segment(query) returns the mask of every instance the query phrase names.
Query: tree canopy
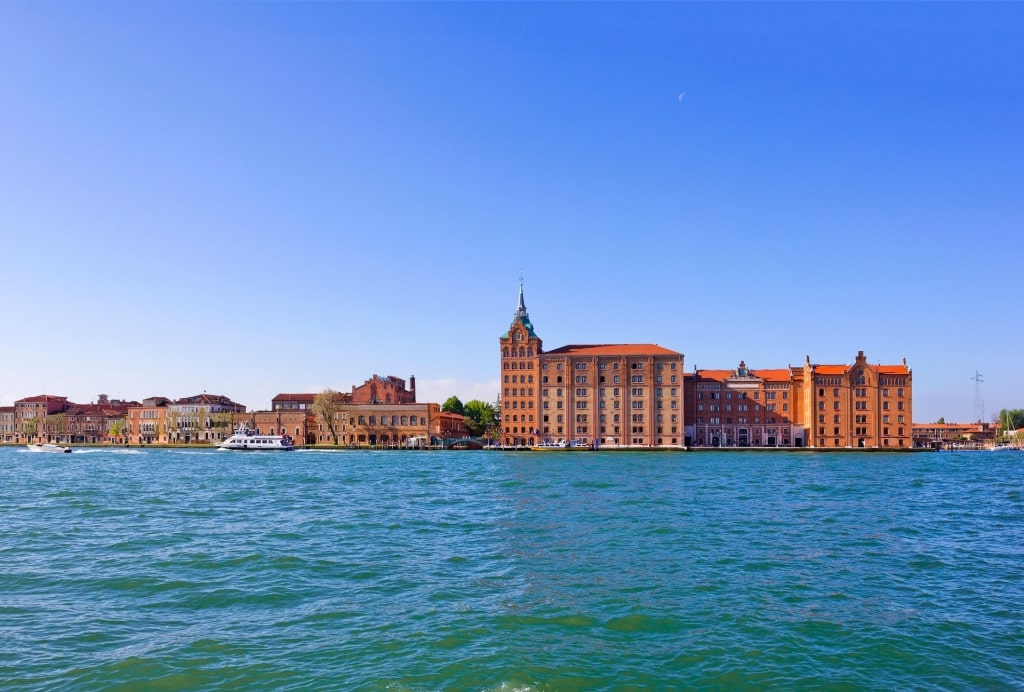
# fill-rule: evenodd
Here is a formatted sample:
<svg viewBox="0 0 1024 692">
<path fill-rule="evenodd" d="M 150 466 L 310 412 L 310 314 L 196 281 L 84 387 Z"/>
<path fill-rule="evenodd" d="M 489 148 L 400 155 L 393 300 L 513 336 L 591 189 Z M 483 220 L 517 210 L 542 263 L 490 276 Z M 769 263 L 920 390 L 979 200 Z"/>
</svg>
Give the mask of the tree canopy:
<svg viewBox="0 0 1024 692">
<path fill-rule="evenodd" d="M 463 414 L 471 436 L 478 437 L 485 435 L 492 436 L 499 425 L 498 414 L 493 405 L 479 400 L 472 400 L 465 404 Z"/>
<path fill-rule="evenodd" d="M 446 400 L 442 406 L 442 412 L 451 413 L 455 413 L 461 415 L 465 415 L 465 406 L 457 396 L 451 396 Z"/>
<path fill-rule="evenodd" d="M 997 422 L 1001 430 L 1005 432 L 1010 429 L 1019 430 L 1024 428 L 1024 409 L 1004 409 L 1000 411 Z"/>
<path fill-rule="evenodd" d="M 335 414 L 341 403 L 341 397 L 339 393 L 332 389 L 328 388 L 316 395 L 313 404 L 313 411 L 322 422 L 326 425 L 328 430 L 332 437 L 334 446 L 338 444 L 337 422 Z"/>
</svg>

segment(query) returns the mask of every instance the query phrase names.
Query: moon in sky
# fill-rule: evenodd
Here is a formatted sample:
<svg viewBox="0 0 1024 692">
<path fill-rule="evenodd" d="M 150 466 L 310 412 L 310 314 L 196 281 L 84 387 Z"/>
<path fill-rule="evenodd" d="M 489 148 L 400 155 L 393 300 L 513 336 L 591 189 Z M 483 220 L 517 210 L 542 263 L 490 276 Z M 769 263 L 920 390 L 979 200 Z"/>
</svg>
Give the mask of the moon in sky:
<svg viewBox="0 0 1024 692">
<path fill-rule="evenodd" d="M 683 99 L 685 95 L 685 92 L 681 92 L 678 97 L 678 100 L 681 102 Z"/>
</svg>

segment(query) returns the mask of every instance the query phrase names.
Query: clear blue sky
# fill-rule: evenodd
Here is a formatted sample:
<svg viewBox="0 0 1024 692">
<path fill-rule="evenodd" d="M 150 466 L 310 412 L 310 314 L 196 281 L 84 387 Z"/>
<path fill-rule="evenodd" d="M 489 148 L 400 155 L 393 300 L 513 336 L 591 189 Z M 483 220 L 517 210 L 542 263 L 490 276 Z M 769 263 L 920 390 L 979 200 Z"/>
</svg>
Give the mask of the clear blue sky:
<svg viewBox="0 0 1024 692">
<path fill-rule="evenodd" d="M 974 419 L 974 371 L 982 372 L 986 419 L 1001 407 L 1024 407 L 1019 299 L 1024 261 L 1024 10 L 1022 3 L 224 3 L 65 3 L 0 1 L 0 265 L 4 307 L 0 340 L 0 404 L 44 392 L 88 403 L 101 392 L 127 399 L 220 392 L 252 408 L 266 408 L 277 392 L 348 390 L 374 373 L 417 377 L 420 400 L 495 398 L 498 390 L 498 339 L 512 320 L 522 270 L 531 319 L 549 349 L 572 343 L 654 342 L 685 353 L 688 368 L 779 367 L 803 362 L 845 363 L 863 349 L 871 362 L 908 362 L 914 372 L 916 421 Z"/>
</svg>

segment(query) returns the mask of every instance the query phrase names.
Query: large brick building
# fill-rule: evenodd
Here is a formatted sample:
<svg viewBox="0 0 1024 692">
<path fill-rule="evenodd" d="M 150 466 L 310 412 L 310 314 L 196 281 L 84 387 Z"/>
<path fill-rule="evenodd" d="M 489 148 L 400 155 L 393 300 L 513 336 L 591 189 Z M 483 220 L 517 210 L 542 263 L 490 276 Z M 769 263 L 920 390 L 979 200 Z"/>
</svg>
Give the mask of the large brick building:
<svg viewBox="0 0 1024 692">
<path fill-rule="evenodd" d="M 501 355 L 501 412 L 502 444 L 509 446 L 527 446 L 549 441 L 576 439 L 592 446 L 669 447 L 683 445 L 683 381 L 684 377 L 683 354 L 652 344 L 568 345 L 546 352 L 530 320 L 520 284 L 519 301 L 510 329 L 499 339 Z"/>
<path fill-rule="evenodd" d="M 687 441 L 696 446 L 721 447 L 738 446 L 841 448 L 909 448 L 913 446 L 912 413 L 912 373 L 905 362 L 895 365 L 869 364 L 861 350 L 853 363 L 844 365 L 812 364 L 808 356 L 802 366 L 779 369 L 749 369 L 743 361 L 735 370 L 696 370 L 686 378 Z"/>
<path fill-rule="evenodd" d="M 736 370 L 697 370 L 686 376 L 686 439 L 688 444 L 700 447 L 751 446 L 761 447 L 804 446 L 805 438 L 803 426 L 796 420 L 796 398 L 791 369 L 749 369 L 742 360 Z"/>
<path fill-rule="evenodd" d="M 431 439 L 464 437 L 468 434 L 462 416 L 442 413 L 440 404 L 416 402 L 415 377 L 409 377 L 407 388 L 406 380 L 392 375 L 382 376 L 374 374 L 361 385 L 353 386 L 350 393 L 338 393 L 333 414 L 333 425 L 339 446 L 404 447 L 412 440 L 424 440 L 424 447 Z M 262 432 L 275 430 L 275 420 L 278 429 L 296 432 L 294 438 L 315 445 L 330 445 L 335 443 L 335 435 L 331 433 L 331 426 L 313 409 L 317 394 L 279 394 L 273 401 L 273 411 L 252 413 L 252 420 L 256 428 Z"/>
</svg>

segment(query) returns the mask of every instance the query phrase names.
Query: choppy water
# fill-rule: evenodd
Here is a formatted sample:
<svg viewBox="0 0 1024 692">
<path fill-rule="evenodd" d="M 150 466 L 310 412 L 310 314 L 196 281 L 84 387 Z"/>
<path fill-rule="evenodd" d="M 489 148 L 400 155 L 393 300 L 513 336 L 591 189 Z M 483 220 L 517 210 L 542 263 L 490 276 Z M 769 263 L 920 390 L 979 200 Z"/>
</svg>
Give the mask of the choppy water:
<svg viewBox="0 0 1024 692">
<path fill-rule="evenodd" d="M 1024 689 L 1024 455 L 986 453 L 884 454 L 368 452 L 234 454 L 202 451 L 95 451 L 51 456 L 0 448 L 0 686 L 33 689 L 627 690 L 632 689 Z"/>
</svg>

